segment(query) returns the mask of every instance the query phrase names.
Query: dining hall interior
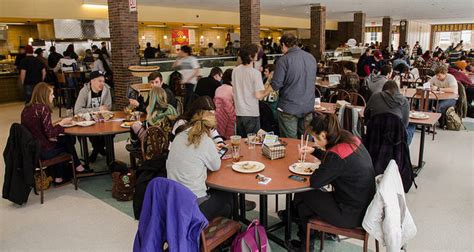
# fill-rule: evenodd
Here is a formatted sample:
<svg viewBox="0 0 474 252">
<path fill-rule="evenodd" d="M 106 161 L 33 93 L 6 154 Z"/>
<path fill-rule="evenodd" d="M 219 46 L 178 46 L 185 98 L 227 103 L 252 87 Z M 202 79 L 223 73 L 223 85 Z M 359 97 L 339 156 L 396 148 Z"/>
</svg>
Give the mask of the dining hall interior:
<svg viewBox="0 0 474 252">
<path fill-rule="evenodd" d="M 0 171 L 2 198 L 0 202 L 0 251 L 370 251 L 474 251 L 474 34 L 474 1 L 300 0 L 200 0 L 0 0 L 0 148 L 3 152 Z"/>
</svg>

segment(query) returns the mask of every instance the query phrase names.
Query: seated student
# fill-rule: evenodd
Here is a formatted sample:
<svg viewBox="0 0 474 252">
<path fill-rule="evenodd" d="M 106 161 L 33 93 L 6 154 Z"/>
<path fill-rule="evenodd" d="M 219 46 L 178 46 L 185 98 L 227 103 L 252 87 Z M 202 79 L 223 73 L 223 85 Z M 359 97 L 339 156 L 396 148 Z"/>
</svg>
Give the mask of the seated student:
<svg viewBox="0 0 474 252">
<path fill-rule="evenodd" d="M 216 108 L 214 102 L 210 97 L 206 96 L 201 96 L 192 102 L 188 110 L 177 118 L 172 130 L 172 136 L 175 137 L 178 133 L 182 131 L 191 120 L 193 116 L 202 110 L 209 111 L 215 113 Z M 224 144 L 224 141 L 215 128 L 211 132 L 211 137 L 216 144 Z"/>
<path fill-rule="evenodd" d="M 233 89 L 231 81 L 232 73 L 232 69 L 227 69 L 224 73 L 222 78 L 223 84 L 217 88 L 215 93 L 214 102 L 216 106 L 215 112 L 217 124 L 217 130 L 220 135 L 227 139 L 230 139 L 230 136 L 234 135 L 235 131 L 235 125 L 236 117 L 234 104 L 233 97 Z"/>
<path fill-rule="evenodd" d="M 300 152 L 314 155 L 322 162 L 317 170 L 310 176 L 310 186 L 315 190 L 294 194 L 294 204 L 298 216 L 302 222 L 298 234 L 301 241 L 305 241 L 306 225 L 307 220 L 316 217 L 337 227 L 348 228 L 360 227 L 367 208 L 372 200 L 375 193 L 375 173 L 370 155 L 359 139 L 341 127 L 336 116 L 332 114 L 315 114 L 308 129 L 315 142 L 314 147 L 302 147 Z M 319 189 L 330 184 L 335 188 L 331 193 Z M 296 242 L 290 243 L 296 247 L 303 245 Z M 310 245 L 314 246 L 314 240 Z"/>
<path fill-rule="evenodd" d="M 372 73 L 374 72 L 378 73 L 381 69 L 383 62 L 383 58 L 382 54 L 380 50 L 376 50 L 373 55 L 368 58 L 363 68 L 365 75 L 363 76 L 368 76 Z"/>
<path fill-rule="evenodd" d="M 408 64 L 406 59 L 405 59 L 403 54 L 396 54 L 395 57 L 394 61 L 392 63 L 393 70 L 397 71 L 400 73 L 404 73 L 410 69 L 410 65 Z"/>
<path fill-rule="evenodd" d="M 167 104 L 171 105 L 175 108 L 177 108 L 177 102 L 173 93 L 169 88 L 164 86 L 163 84 L 162 75 L 160 72 L 156 71 L 149 74 L 148 79 L 149 83 L 150 83 L 152 88 L 155 87 L 159 87 L 164 89 L 166 93 L 167 100 Z M 136 97 L 138 99 L 129 99 L 130 105 L 136 108 L 137 111 L 140 111 L 145 113 L 149 103 L 149 95 L 146 101 L 143 96 L 142 97 L 138 91 L 132 90 L 133 94 L 132 96 Z"/>
<path fill-rule="evenodd" d="M 63 72 L 73 71 L 74 70 L 73 67 L 74 64 L 77 64 L 77 62 L 75 59 L 71 58 L 71 54 L 69 51 L 65 51 L 64 53 L 64 57 L 60 59 L 59 60 L 59 61 L 55 67 L 54 70 L 54 72 L 58 72 L 60 70 Z"/>
<path fill-rule="evenodd" d="M 140 144 L 146 136 L 146 129 L 150 126 L 158 126 L 166 133 L 170 133 L 172 125 L 171 122 L 175 119 L 177 115 L 177 111 L 172 105 L 167 103 L 167 95 L 165 90 L 160 87 L 154 86 L 149 94 L 149 104 L 147 108 L 147 115 L 145 123 L 138 122 L 134 123 L 131 128 L 131 144 L 126 146 L 126 150 L 131 151 L 140 150 Z"/>
<path fill-rule="evenodd" d="M 95 71 L 90 73 L 90 82 L 85 84 L 83 88 L 80 91 L 75 104 L 74 109 L 76 114 L 86 113 L 98 111 L 107 111 L 111 109 L 112 105 L 112 100 L 110 90 L 108 86 L 105 82 L 105 78 L 102 72 Z M 105 156 L 105 146 L 103 137 L 89 137 L 93 147 L 93 150 L 90 157 L 90 162 L 95 162 L 98 154 Z"/>
<path fill-rule="evenodd" d="M 74 160 L 74 164 L 77 172 L 83 172 L 84 168 L 80 162 L 74 147 L 74 138 L 67 136 L 60 136 L 64 131 L 63 125 L 68 125 L 72 123 L 72 118 L 65 118 L 56 123 L 52 123 L 51 116 L 54 96 L 52 87 L 42 81 L 34 87 L 31 100 L 26 105 L 21 114 L 21 124 L 25 126 L 30 132 L 34 138 L 38 140 L 41 146 L 41 151 L 40 155 L 41 159 L 50 159 L 62 153 L 66 152 L 72 155 Z M 56 169 L 53 172 L 54 182 L 58 184 L 63 183 L 65 178 L 69 177 L 64 169 L 65 167 L 59 166 L 55 166 Z"/>
<path fill-rule="evenodd" d="M 360 88 L 360 81 L 359 77 L 355 71 L 355 64 L 352 62 L 345 62 L 343 65 L 343 74 L 341 78 L 340 85 L 341 83 L 341 88 L 349 92 L 359 92 Z"/>
<path fill-rule="evenodd" d="M 443 65 L 436 68 L 435 71 L 435 76 L 428 81 L 431 85 L 431 89 L 437 91 L 442 91 L 446 93 L 451 93 L 458 94 L 458 86 L 457 81 L 453 75 L 449 74 L 447 66 Z M 438 112 L 442 114 L 442 117 L 440 118 L 440 122 L 443 122 L 445 113 L 448 108 L 456 105 L 457 100 L 458 99 L 440 100 L 439 103 L 439 107 Z"/>
<path fill-rule="evenodd" d="M 176 136 L 170 147 L 170 152 L 166 163 L 167 177 L 182 184 L 192 191 L 197 196 L 200 209 L 209 221 L 218 216 L 229 217 L 232 210 L 232 194 L 227 192 L 212 189 L 208 190 L 206 184 L 207 174 L 208 170 L 213 171 L 220 170 L 221 162 L 220 156 L 211 136 L 211 130 L 216 127 L 216 120 L 214 115 L 211 111 L 201 110 L 194 115 L 185 129 Z"/>
<path fill-rule="evenodd" d="M 402 121 L 406 128 L 407 134 L 407 141 L 408 145 L 411 143 L 415 129 L 415 125 L 409 124 L 409 118 L 410 106 L 408 100 L 401 94 L 398 86 L 395 81 L 387 81 L 384 85 L 382 91 L 374 94 L 371 96 L 364 111 L 364 117 L 370 120 L 371 117 L 379 114 L 390 113 L 395 115 L 399 117 Z"/>
<path fill-rule="evenodd" d="M 210 72 L 209 76 L 207 77 L 201 78 L 197 83 L 194 93 L 198 95 L 199 96 L 208 96 L 212 98 L 214 98 L 215 92 L 216 90 L 221 84 L 223 72 L 222 71 L 219 67 L 213 67 Z"/>
<path fill-rule="evenodd" d="M 370 74 L 366 81 L 367 81 L 367 85 L 372 95 L 373 94 L 382 91 L 384 84 L 391 78 L 392 74 L 392 67 L 389 65 L 383 65 L 381 69 L 380 73 L 374 73 Z"/>
</svg>

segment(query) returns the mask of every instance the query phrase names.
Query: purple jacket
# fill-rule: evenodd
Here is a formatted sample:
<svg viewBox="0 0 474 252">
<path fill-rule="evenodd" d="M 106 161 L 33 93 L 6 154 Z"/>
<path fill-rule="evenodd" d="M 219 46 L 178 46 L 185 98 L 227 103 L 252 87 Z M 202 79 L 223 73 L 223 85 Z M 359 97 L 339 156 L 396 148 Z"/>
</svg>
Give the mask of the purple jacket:
<svg viewBox="0 0 474 252">
<path fill-rule="evenodd" d="M 152 252 L 159 251 L 163 251 L 163 244 L 167 241 L 170 252 L 178 251 L 181 252 L 194 252 L 200 250 L 200 233 L 208 224 L 207 220 L 200 210 L 198 205 L 196 196 L 188 189 L 177 182 L 164 178 L 155 178 L 148 184 L 143 203 L 137 233 L 135 238 L 133 252 L 149 251 Z"/>
</svg>

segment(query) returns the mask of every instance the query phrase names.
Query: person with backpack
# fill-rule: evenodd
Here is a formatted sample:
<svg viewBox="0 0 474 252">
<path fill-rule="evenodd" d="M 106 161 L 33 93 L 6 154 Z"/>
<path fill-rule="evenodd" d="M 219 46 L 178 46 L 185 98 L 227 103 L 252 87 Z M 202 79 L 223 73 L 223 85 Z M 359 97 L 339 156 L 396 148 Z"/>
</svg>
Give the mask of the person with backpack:
<svg viewBox="0 0 474 252">
<path fill-rule="evenodd" d="M 302 242 L 292 240 L 289 245 L 296 249 L 305 248 L 306 224 L 309 219 L 316 217 L 334 226 L 344 228 L 355 228 L 361 226 L 367 208 L 375 195 L 375 172 L 370 155 L 359 139 L 341 127 L 336 116 L 332 114 L 324 114 L 314 113 L 313 118 L 307 130 L 315 142 L 313 147 L 307 146 L 301 148 L 299 152 L 313 155 L 321 161 L 320 167 L 310 176 L 310 187 L 316 189 L 294 195 L 294 206 L 297 211 L 296 219 L 300 219 L 298 236 Z M 335 189 L 331 192 L 325 191 L 322 187 L 331 184 Z M 310 251 L 314 251 L 314 235 L 310 245 Z M 284 212 L 279 212 L 278 216 L 284 216 Z"/>
<path fill-rule="evenodd" d="M 447 93 L 453 93 L 458 95 L 458 85 L 457 81 L 453 75 L 449 74 L 447 66 L 443 65 L 435 68 L 435 76 L 429 80 L 430 85 L 432 90 L 437 91 L 441 91 Z M 444 121 L 446 112 L 449 107 L 453 107 L 456 105 L 457 99 L 449 99 L 445 100 L 439 100 L 439 107 L 437 112 L 441 113 L 442 115 L 439 122 L 440 122 L 442 126 Z"/>
</svg>

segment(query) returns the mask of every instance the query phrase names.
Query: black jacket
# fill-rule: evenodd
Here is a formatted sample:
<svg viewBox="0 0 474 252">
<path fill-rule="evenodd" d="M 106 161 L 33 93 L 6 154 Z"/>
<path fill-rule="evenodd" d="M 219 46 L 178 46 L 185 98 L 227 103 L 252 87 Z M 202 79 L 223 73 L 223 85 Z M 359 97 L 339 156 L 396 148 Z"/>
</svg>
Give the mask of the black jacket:
<svg viewBox="0 0 474 252">
<path fill-rule="evenodd" d="M 167 177 L 166 167 L 166 163 L 167 155 L 159 159 L 153 160 L 144 161 L 137 171 L 137 178 L 135 187 L 135 191 L 133 201 L 133 207 L 135 219 L 139 220 L 141 209 L 145 194 L 148 183 L 155 177 Z"/>
<path fill-rule="evenodd" d="M 196 86 L 195 93 L 196 94 L 200 96 L 208 96 L 212 98 L 214 98 L 216 89 L 221 85 L 221 83 L 213 78 L 214 77 L 204 77 L 199 80 Z"/>
<path fill-rule="evenodd" d="M 408 192 L 414 180 L 414 176 L 410 157 L 410 153 L 407 141 L 407 135 L 405 125 L 397 115 L 390 113 L 385 113 L 370 117 L 367 126 L 367 133 L 364 138 L 364 144 L 371 156 L 373 162 L 376 175 L 383 174 L 391 159 L 395 160 L 398 166 L 405 192 Z"/>
<path fill-rule="evenodd" d="M 10 129 L 10 134 L 3 154 L 5 163 L 5 173 L 3 189 L 3 198 L 7 199 L 17 204 L 22 204 L 27 202 L 30 191 L 35 186 L 34 175 L 35 167 L 38 162 L 40 153 L 40 145 L 26 128 L 18 123 L 14 123 Z"/>
</svg>

